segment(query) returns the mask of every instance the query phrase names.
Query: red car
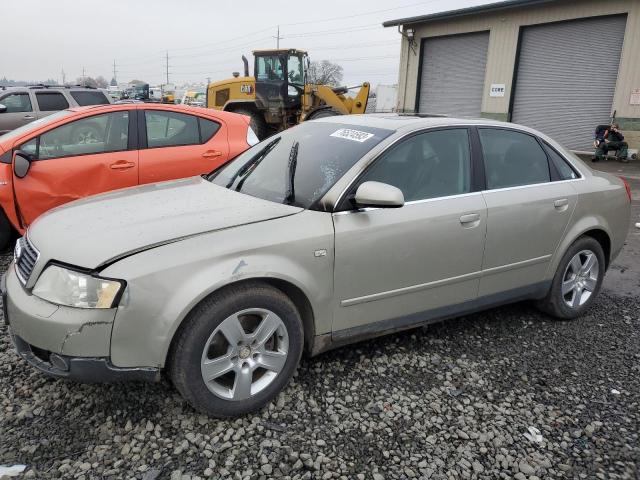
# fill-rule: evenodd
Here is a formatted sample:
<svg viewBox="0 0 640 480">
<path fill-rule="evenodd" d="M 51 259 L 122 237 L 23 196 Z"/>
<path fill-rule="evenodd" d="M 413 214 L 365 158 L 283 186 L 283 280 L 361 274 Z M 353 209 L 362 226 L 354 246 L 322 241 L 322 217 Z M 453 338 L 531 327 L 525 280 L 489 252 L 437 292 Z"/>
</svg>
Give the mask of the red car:
<svg viewBox="0 0 640 480">
<path fill-rule="evenodd" d="M 249 126 L 249 117 L 228 112 L 179 105 L 131 103 L 74 108 L 61 111 L 0 136 L 0 248 L 4 248 L 10 239 L 13 228 L 21 234 L 39 215 L 52 208 L 73 200 L 115 189 L 209 173 L 259 141 Z"/>
</svg>

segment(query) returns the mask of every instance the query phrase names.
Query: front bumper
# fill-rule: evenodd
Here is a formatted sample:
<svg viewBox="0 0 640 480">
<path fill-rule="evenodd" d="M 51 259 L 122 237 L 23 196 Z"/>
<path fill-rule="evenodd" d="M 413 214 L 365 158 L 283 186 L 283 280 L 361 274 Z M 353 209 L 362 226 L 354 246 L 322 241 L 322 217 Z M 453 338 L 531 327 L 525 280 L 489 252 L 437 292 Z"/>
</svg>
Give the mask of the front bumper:
<svg viewBox="0 0 640 480">
<path fill-rule="evenodd" d="M 12 341 L 19 355 L 31 365 L 47 375 L 58 378 L 64 378 L 89 383 L 96 383 L 130 381 L 140 381 L 155 382 L 159 380 L 159 369 L 151 368 L 120 368 L 113 366 L 107 358 L 71 357 L 50 352 L 31 346 L 21 338 L 13 334 L 9 328 Z"/>
<path fill-rule="evenodd" d="M 116 309 L 80 309 L 56 305 L 29 294 L 22 286 L 11 263 L 0 284 L 2 292 L 4 322 L 9 326 L 10 335 L 19 355 L 34 367 L 49 375 L 86 382 L 103 382 L 131 380 L 157 381 L 159 377 L 159 368 L 119 368 L 112 365 L 109 357 L 111 333 Z"/>
</svg>

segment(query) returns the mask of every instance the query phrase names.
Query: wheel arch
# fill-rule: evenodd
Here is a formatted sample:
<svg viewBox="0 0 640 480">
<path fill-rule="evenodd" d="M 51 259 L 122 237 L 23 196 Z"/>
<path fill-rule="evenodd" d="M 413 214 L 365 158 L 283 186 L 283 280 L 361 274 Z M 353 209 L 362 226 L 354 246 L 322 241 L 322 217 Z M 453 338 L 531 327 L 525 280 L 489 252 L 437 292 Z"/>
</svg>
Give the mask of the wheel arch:
<svg viewBox="0 0 640 480">
<path fill-rule="evenodd" d="M 606 263 L 605 268 L 608 269 L 610 264 L 611 258 L 611 238 L 607 232 L 600 228 L 594 228 L 583 233 L 581 236 L 588 236 L 596 240 L 601 246 L 603 250 L 605 257 L 605 261 Z"/>
<path fill-rule="evenodd" d="M 258 277 L 248 277 L 219 286 L 215 287 L 201 296 L 181 317 L 177 322 L 164 353 L 164 360 L 163 364 L 165 368 L 175 342 L 191 313 L 197 309 L 202 303 L 212 296 L 230 289 L 241 287 L 247 285 L 261 284 L 270 286 L 280 291 L 288 297 L 294 304 L 300 315 L 303 324 L 304 344 L 304 348 L 307 353 L 312 351 L 315 335 L 315 314 L 311 303 L 306 293 L 299 286 L 288 280 L 280 278 L 260 276 Z"/>
<path fill-rule="evenodd" d="M 588 236 L 595 239 L 602 246 L 605 256 L 605 268 L 608 269 L 611 262 L 612 252 L 612 236 L 605 218 L 597 217 L 587 217 L 577 223 L 567 232 L 559 245 L 551 262 L 546 277 L 553 278 L 559 263 L 565 253 L 575 241 L 584 236 Z"/>
</svg>

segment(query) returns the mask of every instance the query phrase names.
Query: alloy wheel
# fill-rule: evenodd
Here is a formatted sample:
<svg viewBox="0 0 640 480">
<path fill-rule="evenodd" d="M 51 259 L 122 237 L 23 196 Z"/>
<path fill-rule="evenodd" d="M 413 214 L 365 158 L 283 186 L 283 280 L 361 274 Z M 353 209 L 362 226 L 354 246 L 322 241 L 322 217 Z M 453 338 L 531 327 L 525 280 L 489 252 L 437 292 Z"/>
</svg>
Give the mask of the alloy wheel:
<svg viewBox="0 0 640 480">
<path fill-rule="evenodd" d="M 289 340 L 286 327 L 281 318 L 270 310 L 255 308 L 240 311 L 228 317 L 220 323 L 206 342 L 201 359 L 201 375 L 208 389 L 217 396 L 227 400 L 237 401 L 244 400 L 258 393 L 271 384 L 285 365 L 289 350 Z"/>
<path fill-rule="evenodd" d="M 587 302 L 597 287 L 600 269 L 598 259 L 595 253 L 590 250 L 582 250 L 573 257 L 567 266 L 563 275 L 562 288 L 562 296 L 566 305 L 573 309 L 579 308 Z"/>
</svg>

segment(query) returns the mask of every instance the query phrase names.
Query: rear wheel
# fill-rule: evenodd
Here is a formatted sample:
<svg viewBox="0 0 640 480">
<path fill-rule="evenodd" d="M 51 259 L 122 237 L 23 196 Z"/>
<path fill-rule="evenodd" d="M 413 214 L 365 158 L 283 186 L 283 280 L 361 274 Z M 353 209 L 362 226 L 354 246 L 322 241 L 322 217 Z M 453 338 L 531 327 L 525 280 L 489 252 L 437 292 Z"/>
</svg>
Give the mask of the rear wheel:
<svg viewBox="0 0 640 480">
<path fill-rule="evenodd" d="M 294 305 L 284 293 L 270 286 L 257 283 L 249 285 L 234 287 L 213 295 L 201 303 L 190 315 L 181 329 L 174 343 L 169 364 L 171 379 L 184 398 L 196 409 L 215 417 L 226 417 L 242 415 L 262 408 L 284 388 L 292 376 L 299 362 L 303 347 L 302 321 Z"/>
<path fill-rule="evenodd" d="M 250 117 L 250 126 L 251 128 L 257 136 L 259 140 L 263 140 L 269 136 L 269 129 L 267 124 L 262 114 L 253 110 L 247 109 L 237 109 L 232 112 L 245 115 Z"/>
<path fill-rule="evenodd" d="M 593 238 L 585 236 L 578 239 L 567 251 L 560 262 L 549 292 L 545 298 L 538 303 L 539 308 L 549 314 L 562 319 L 572 319 L 581 315 L 592 305 L 600 290 L 604 276 L 606 264 L 603 250 L 599 242 Z"/>
</svg>

